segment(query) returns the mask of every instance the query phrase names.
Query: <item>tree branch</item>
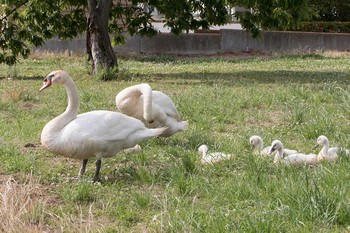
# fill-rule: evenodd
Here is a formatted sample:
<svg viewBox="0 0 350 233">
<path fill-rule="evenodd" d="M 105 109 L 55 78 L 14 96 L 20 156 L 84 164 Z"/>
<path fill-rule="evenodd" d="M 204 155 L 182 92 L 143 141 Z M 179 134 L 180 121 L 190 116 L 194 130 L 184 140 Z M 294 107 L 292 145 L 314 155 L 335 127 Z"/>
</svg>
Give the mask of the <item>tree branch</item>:
<svg viewBox="0 0 350 233">
<path fill-rule="evenodd" d="M 0 19 L 0 21 L 4 21 L 2 20 L 6 19 L 18 9 L 30 1 L 28 0 L 26 0 L 24 1 L 16 7 L 9 12 L 10 13 L 6 15 Z"/>
</svg>

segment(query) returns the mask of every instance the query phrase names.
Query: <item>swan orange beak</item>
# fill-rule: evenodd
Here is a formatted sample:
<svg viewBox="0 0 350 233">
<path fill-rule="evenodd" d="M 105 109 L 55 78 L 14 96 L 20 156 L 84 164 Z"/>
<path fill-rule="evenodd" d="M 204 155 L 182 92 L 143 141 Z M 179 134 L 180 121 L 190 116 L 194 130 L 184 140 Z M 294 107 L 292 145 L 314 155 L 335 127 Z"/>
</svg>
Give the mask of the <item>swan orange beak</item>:
<svg viewBox="0 0 350 233">
<path fill-rule="evenodd" d="M 44 82 L 42 86 L 39 91 L 41 92 L 43 90 L 49 87 L 49 85 L 50 87 L 52 83 L 50 78 L 46 78 L 45 77 Z"/>
</svg>

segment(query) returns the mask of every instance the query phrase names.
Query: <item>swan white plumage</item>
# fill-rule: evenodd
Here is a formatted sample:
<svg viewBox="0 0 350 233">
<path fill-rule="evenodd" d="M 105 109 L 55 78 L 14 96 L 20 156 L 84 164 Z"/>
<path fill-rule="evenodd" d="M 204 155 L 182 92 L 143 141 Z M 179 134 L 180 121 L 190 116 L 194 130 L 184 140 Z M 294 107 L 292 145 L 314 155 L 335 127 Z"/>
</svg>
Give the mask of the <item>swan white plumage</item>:
<svg viewBox="0 0 350 233">
<path fill-rule="evenodd" d="M 149 128 L 157 128 L 167 126 L 168 128 L 164 133 L 159 136 L 168 137 L 180 131 L 184 131 L 188 129 L 188 121 L 181 121 L 179 114 L 173 102 L 170 97 L 160 91 L 156 91 L 152 90 L 149 84 L 143 83 L 145 84 L 141 84 L 128 87 L 118 93 L 115 99 L 116 101 L 116 105 L 120 112 L 140 120 Z"/>
<path fill-rule="evenodd" d="M 325 160 L 330 161 L 336 161 L 338 158 L 338 152 L 343 149 L 346 155 L 350 155 L 350 154 L 349 150 L 337 147 L 329 147 L 329 141 L 327 137 L 323 135 L 322 135 L 317 138 L 316 146 L 315 144 L 314 148 L 315 148 L 321 145 L 323 146 L 321 150 L 318 154 L 318 155 L 323 157 Z"/>
<path fill-rule="evenodd" d="M 232 156 L 231 154 L 227 154 L 220 152 L 216 152 L 208 153 L 208 149 L 207 145 L 203 144 L 198 148 L 198 152 L 202 155 L 201 159 L 201 163 L 204 164 L 211 164 L 224 160 L 230 159 Z"/>
<path fill-rule="evenodd" d="M 79 172 L 79 176 L 84 174 L 87 162 L 89 158 L 96 157 L 96 170 L 94 179 L 98 179 L 101 166 L 101 159 L 114 156 L 121 151 L 135 146 L 137 144 L 150 138 L 158 136 L 163 133 L 166 128 L 152 129 L 148 129 L 141 121 L 118 112 L 100 110 L 87 112 L 78 115 L 79 101 L 79 95 L 75 84 L 71 77 L 63 70 L 52 71 L 45 79 L 44 83 L 40 90 L 41 91 L 51 86 L 51 84 L 59 84 L 64 85 L 68 96 L 68 104 L 65 112 L 48 122 L 44 127 L 41 134 L 41 142 L 44 148 L 55 154 L 75 159 L 82 159 L 83 163 Z"/>
<path fill-rule="evenodd" d="M 254 154 L 259 155 L 268 156 L 272 155 L 270 152 L 271 146 L 263 147 L 263 138 L 257 135 L 254 135 L 250 137 L 249 141 Z M 285 155 L 289 155 L 296 154 L 297 152 L 297 150 L 293 150 L 284 148 L 283 153 Z"/>
<path fill-rule="evenodd" d="M 283 146 L 282 142 L 278 140 L 274 140 L 271 145 L 270 153 L 271 153 L 276 150 L 276 153 L 274 159 L 274 163 L 282 162 L 286 164 L 297 165 L 314 165 L 323 160 L 322 156 L 320 156 L 313 154 L 305 154 L 299 153 L 293 154 L 283 158 Z"/>
</svg>

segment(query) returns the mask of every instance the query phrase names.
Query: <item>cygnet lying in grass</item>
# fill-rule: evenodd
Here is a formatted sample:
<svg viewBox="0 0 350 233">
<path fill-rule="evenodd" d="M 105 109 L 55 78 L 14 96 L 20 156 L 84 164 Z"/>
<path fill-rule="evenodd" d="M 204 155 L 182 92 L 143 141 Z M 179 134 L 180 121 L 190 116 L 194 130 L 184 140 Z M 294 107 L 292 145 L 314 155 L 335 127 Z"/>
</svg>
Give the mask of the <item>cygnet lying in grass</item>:
<svg viewBox="0 0 350 233">
<path fill-rule="evenodd" d="M 306 154 L 298 153 L 290 155 L 284 158 L 283 157 L 283 145 L 281 141 L 277 140 L 276 140 L 272 142 L 271 146 L 270 153 L 276 151 L 276 154 L 274 159 L 274 163 L 282 162 L 282 163 L 294 165 L 314 165 L 321 161 L 323 159 L 322 156 L 320 156 L 313 154 Z"/>
<path fill-rule="evenodd" d="M 254 154 L 259 155 L 268 156 L 272 155 L 270 152 L 271 146 L 263 147 L 263 140 L 260 136 L 254 135 L 253 136 L 249 138 L 251 139 L 249 141 Z M 296 150 L 284 149 L 283 150 L 283 155 L 287 155 L 296 154 L 297 152 Z"/>
<path fill-rule="evenodd" d="M 342 152 L 340 151 L 344 151 L 344 154 L 348 156 L 350 155 L 350 151 L 349 150 L 337 147 L 329 147 L 329 141 L 327 137 L 323 135 L 322 135 L 318 137 L 317 142 L 314 148 L 315 148 L 321 145 L 323 146 L 321 150 L 318 154 L 319 157 L 320 155 L 324 159 L 328 161 L 336 161 L 338 158 L 338 154 Z"/>
<path fill-rule="evenodd" d="M 211 164 L 224 160 L 226 160 L 231 158 L 231 154 L 227 154 L 220 152 L 218 152 L 208 153 L 208 149 L 207 145 L 202 144 L 198 149 L 198 150 L 201 154 L 202 155 L 201 159 L 201 163 L 204 164 Z"/>
</svg>

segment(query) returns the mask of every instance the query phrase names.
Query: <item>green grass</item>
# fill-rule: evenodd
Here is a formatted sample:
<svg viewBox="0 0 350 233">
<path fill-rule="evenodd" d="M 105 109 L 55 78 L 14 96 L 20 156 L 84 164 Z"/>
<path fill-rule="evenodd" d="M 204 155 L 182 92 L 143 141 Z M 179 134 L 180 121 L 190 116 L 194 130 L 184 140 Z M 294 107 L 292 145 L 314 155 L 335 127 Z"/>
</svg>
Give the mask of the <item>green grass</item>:
<svg viewBox="0 0 350 233">
<path fill-rule="evenodd" d="M 22 60 L 14 67 L 0 66 L 0 210 L 3 220 L 0 224 L 1 233 L 11 228 L 15 232 L 26 226 L 29 232 L 47 231 L 78 232 L 347 232 L 350 225 L 350 177 L 349 168 L 350 158 L 343 157 L 336 163 L 325 162 L 314 167 L 299 167 L 277 166 L 272 163 L 272 159 L 252 156 L 248 143 L 249 137 L 255 134 L 262 136 L 267 145 L 275 139 L 280 139 L 286 147 L 308 153 L 318 153 L 313 148 L 319 135 L 324 134 L 329 138 L 331 145 L 350 148 L 350 55 L 346 53 L 319 53 L 274 54 L 241 58 L 236 56 L 196 57 L 151 56 L 123 57 L 119 59 L 119 73 L 116 80 L 104 82 L 89 76 L 89 66 L 82 55 L 69 56 L 64 54 L 33 54 L 29 60 Z M 81 162 L 51 154 L 40 147 L 40 132 L 48 121 L 65 110 L 67 98 L 63 88 L 55 87 L 42 93 L 38 91 L 42 84 L 43 78 L 54 69 L 65 69 L 73 77 L 79 90 L 81 99 L 80 112 L 102 109 L 116 111 L 114 100 L 116 94 L 124 88 L 147 81 L 155 90 L 163 91 L 171 97 L 183 119 L 190 122 L 188 131 L 176 134 L 169 138 L 158 138 L 142 143 L 143 152 L 136 154 L 122 154 L 102 161 L 101 183 L 92 183 L 94 172 L 94 160 L 89 161 L 86 173 L 80 181 L 76 179 Z M 200 144 L 207 144 L 210 151 L 220 151 L 233 154 L 233 159 L 210 166 L 201 165 L 197 150 Z M 11 203 L 16 203 L 12 212 L 7 209 Z"/>
</svg>

